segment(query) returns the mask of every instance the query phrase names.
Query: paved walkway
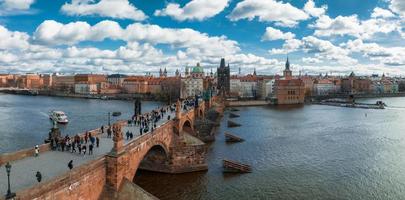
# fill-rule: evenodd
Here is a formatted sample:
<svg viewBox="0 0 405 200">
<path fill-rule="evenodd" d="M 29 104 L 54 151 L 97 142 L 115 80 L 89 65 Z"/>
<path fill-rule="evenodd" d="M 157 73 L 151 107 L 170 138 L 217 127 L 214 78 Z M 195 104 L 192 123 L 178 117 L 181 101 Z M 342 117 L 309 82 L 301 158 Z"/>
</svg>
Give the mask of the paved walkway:
<svg viewBox="0 0 405 200">
<path fill-rule="evenodd" d="M 70 160 L 73 160 L 74 167 L 76 167 L 98 158 L 110 152 L 113 146 L 113 142 L 111 138 L 107 138 L 106 133 L 100 136 L 100 148 L 95 147 L 93 150 L 93 155 L 86 155 L 75 153 L 56 151 L 51 151 L 40 153 L 38 157 L 30 157 L 10 163 L 12 166 L 10 180 L 11 178 L 11 188 L 12 192 L 17 191 L 31 187 L 37 183 L 36 176 L 36 172 L 40 171 L 42 175 L 42 182 L 49 180 L 57 176 L 62 175 L 69 170 L 67 165 Z M 139 137 L 139 126 L 127 126 L 122 129 L 124 139 L 126 144 Z M 6 194 L 7 188 L 7 178 L 6 171 L 4 166 L 0 166 L 0 195 Z M 168 111 L 164 116 L 157 124 L 157 128 L 167 122 L 167 116 L 170 115 L 172 120 L 175 116 L 175 112 Z M 128 130 L 134 134 L 134 138 L 131 140 L 126 140 L 125 132 Z M 151 133 L 149 132 L 144 134 Z"/>
</svg>

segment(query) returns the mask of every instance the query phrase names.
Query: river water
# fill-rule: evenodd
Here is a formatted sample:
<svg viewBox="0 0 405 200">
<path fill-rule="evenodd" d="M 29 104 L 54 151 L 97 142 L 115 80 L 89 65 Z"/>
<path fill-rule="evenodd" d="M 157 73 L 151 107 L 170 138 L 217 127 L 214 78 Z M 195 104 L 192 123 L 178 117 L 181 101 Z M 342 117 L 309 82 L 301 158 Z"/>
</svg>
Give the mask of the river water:
<svg viewBox="0 0 405 200">
<path fill-rule="evenodd" d="M 240 108 L 240 118 L 231 119 L 236 122 L 241 123 L 243 127 L 231 128 L 226 127 L 229 111 L 225 113 L 215 142 L 210 145 L 208 159 L 209 168 L 207 172 L 178 175 L 168 175 L 142 172 L 135 179 L 136 183 L 145 189 L 163 200 L 216 199 L 222 200 L 245 199 L 306 199 L 310 200 L 319 199 L 362 199 L 366 200 L 375 199 L 405 199 L 405 98 L 388 98 L 382 100 L 394 108 L 388 108 L 384 110 L 369 110 L 313 105 L 280 108 L 258 107 Z M 253 166 L 253 173 L 231 175 L 222 173 L 222 162 L 223 158 L 238 160 Z M 245 143 L 225 144 L 224 134 L 225 130 L 245 138 Z M 364 100 L 375 103 L 376 99 Z"/>
<path fill-rule="evenodd" d="M 135 179 L 136 183 L 151 193 L 164 200 L 223 199 L 363 199 L 405 199 L 405 98 L 382 98 L 390 107 L 384 110 L 367 110 L 315 105 L 276 108 L 268 107 L 246 107 L 237 112 L 242 117 L 231 119 L 242 124 L 241 128 L 226 128 L 229 111 L 225 113 L 215 141 L 209 145 L 208 162 L 209 170 L 205 172 L 171 175 L 141 171 Z M 47 114 L 50 110 L 57 109 L 65 111 L 72 122 L 62 129 L 62 133 L 74 133 L 98 127 L 107 122 L 107 111 L 123 111 L 121 118 L 129 117 L 133 107 L 131 102 L 44 97 L 16 96 L 0 94 L 0 152 L 6 152 L 29 147 L 42 142 L 51 126 Z M 247 174 L 222 174 L 222 162 L 224 158 L 236 160 L 252 165 L 254 172 Z M 224 135 L 225 130 L 244 138 L 245 142 L 226 145 Z M 154 102 L 143 102 L 144 110 L 150 110 L 161 104 Z M 377 98 L 363 101 L 375 102 Z"/>
</svg>

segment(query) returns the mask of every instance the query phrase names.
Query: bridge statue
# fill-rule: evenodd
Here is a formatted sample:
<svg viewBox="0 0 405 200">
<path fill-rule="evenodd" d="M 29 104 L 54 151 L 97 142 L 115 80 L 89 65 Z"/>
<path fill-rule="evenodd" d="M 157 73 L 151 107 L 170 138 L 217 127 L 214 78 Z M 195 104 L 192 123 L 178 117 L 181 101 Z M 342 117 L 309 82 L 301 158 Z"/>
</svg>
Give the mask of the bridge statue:
<svg viewBox="0 0 405 200">
<path fill-rule="evenodd" d="M 134 103 L 134 116 L 141 115 L 141 100 L 140 102 L 139 98 L 137 98 Z"/>
</svg>

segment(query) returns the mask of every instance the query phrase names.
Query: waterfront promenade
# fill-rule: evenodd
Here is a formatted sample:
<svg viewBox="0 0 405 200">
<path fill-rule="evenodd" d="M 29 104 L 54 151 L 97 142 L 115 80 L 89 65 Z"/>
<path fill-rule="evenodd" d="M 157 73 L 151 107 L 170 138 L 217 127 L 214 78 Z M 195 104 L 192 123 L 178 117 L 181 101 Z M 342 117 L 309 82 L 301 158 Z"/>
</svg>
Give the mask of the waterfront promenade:
<svg viewBox="0 0 405 200">
<path fill-rule="evenodd" d="M 40 152 L 38 157 L 27 157 L 23 159 L 11 162 L 12 167 L 10 179 L 12 192 L 14 192 L 29 188 L 37 184 L 36 173 L 38 170 L 42 175 L 42 182 L 47 181 L 64 174 L 69 171 L 68 164 L 69 160 L 73 160 L 74 169 L 90 161 L 95 160 L 105 155 L 110 152 L 113 146 L 112 138 L 107 138 L 107 133 L 98 135 L 100 139 L 100 148 L 94 147 L 93 151 L 93 155 L 84 155 L 82 154 L 58 151 L 52 151 Z M 122 131 L 124 138 L 125 145 L 140 138 L 139 126 L 127 126 L 123 127 Z M 3 166 L 1 166 L 0 175 L 0 191 L 2 194 L 6 194 L 7 188 L 7 176 L 6 171 Z M 157 122 L 157 128 L 168 122 L 167 116 L 170 115 L 170 119 L 174 119 L 176 113 L 169 110 L 162 119 Z M 126 140 L 125 133 L 128 131 L 132 132 L 135 137 L 131 140 Z M 142 135 L 150 134 L 152 132 L 150 131 Z"/>
</svg>

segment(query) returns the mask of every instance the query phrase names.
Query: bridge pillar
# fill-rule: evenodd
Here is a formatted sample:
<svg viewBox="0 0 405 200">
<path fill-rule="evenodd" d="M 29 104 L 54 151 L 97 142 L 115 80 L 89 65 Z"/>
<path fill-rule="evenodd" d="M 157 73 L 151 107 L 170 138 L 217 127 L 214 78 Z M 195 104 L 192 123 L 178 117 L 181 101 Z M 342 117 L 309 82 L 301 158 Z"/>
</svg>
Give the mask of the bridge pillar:
<svg viewBox="0 0 405 200">
<path fill-rule="evenodd" d="M 113 138 L 114 144 L 112 149 L 110 153 L 106 155 L 107 165 L 107 174 L 106 179 L 107 185 L 115 191 L 118 191 L 124 176 L 125 169 L 127 165 L 127 160 L 125 157 L 125 152 L 123 146 L 124 140 L 123 142 L 123 137 L 121 129 L 122 124 L 117 123 L 113 125 L 113 131 L 114 135 Z"/>
</svg>

